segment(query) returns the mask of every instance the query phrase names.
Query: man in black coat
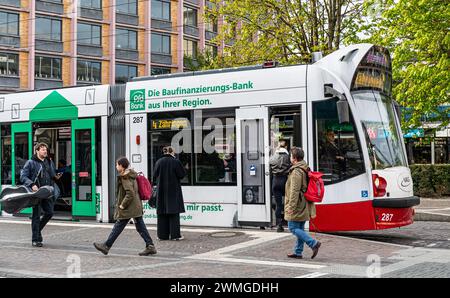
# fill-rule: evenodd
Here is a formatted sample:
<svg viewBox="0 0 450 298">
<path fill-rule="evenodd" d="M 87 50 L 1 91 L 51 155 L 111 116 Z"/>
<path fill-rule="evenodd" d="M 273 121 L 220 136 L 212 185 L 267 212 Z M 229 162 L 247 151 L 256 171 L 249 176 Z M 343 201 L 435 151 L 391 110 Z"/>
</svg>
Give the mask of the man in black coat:
<svg viewBox="0 0 450 298">
<path fill-rule="evenodd" d="M 184 204 L 180 180 L 186 176 L 186 172 L 181 162 L 175 158 L 175 153 L 172 147 L 168 146 L 163 148 L 163 154 L 165 155 L 156 162 L 153 176 L 157 186 L 157 235 L 160 240 L 179 240 L 183 239 L 180 230 L 180 214 L 185 212 Z"/>
<path fill-rule="evenodd" d="M 29 188 L 35 193 L 41 186 L 50 186 L 55 187 L 54 181 L 60 178 L 61 174 L 56 174 L 56 170 L 54 164 L 48 157 L 48 146 L 44 143 L 38 143 L 35 147 L 35 153 L 30 160 L 27 161 L 24 167 L 21 171 L 20 178 L 21 183 Z M 44 227 L 53 216 L 54 200 L 41 200 L 41 203 L 33 207 L 32 220 L 32 246 L 38 247 L 42 247 L 43 238 L 41 233 Z M 43 217 L 40 218 L 41 208 L 43 212 Z M 55 200 L 58 194 L 55 193 Z"/>
</svg>

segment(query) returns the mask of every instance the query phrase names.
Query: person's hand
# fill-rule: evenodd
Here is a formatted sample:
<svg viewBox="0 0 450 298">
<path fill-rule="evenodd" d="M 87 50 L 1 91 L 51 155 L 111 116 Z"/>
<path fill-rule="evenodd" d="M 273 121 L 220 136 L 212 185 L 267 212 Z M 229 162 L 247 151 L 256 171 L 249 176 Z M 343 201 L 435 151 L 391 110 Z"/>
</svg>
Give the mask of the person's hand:
<svg viewBox="0 0 450 298">
<path fill-rule="evenodd" d="M 32 186 L 32 191 L 34 192 L 38 191 L 39 188 L 35 185 Z"/>
<path fill-rule="evenodd" d="M 55 177 L 55 179 L 59 180 L 62 176 L 64 174 L 62 173 L 57 173 Z"/>
<path fill-rule="evenodd" d="M 343 160 L 346 159 L 342 156 L 336 156 L 336 159 L 339 160 Z"/>
<path fill-rule="evenodd" d="M 122 210 L 126 209 L 121 205 L 118 207 Z"/>
</svg>

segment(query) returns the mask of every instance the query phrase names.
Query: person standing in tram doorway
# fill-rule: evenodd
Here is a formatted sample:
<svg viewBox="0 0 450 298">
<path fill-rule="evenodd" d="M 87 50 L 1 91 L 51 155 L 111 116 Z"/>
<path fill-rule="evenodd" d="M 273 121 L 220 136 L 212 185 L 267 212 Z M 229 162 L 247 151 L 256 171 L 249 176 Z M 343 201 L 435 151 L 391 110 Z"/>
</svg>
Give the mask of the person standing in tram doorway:
<svg viewBox="0 0 450 298">
<path fill-rule="evenodd" d="M 146 248 L 138 255 L 145 256 L 158 253 L 157 252 L 152 239 L 145 225 L 143 218 L 143 210 L 142 203 L 139 196 L 138 189 L 138 185 L 136 180 L 137 174 L 134 170 L 129 168 L 130 163 L 126 157 L 120 157 L 116 163 L 116 168 L 118 172 L 116 196 L 116 203 L 114 217 L 116 222 L 106 242 L 102 243 L 94 243 L 94 247 L 105 255 L 107 255 L 114 242 L 124 230 L 131 218 L 133 218 L 137 232 L 138 232 L 145 242 Z"/>
<path fill-rule="evenodd" d="M 316 211 L 314 203 L 306 200 L 303 193 L 306 192 L 307 186 L 306 172 L 308 171 L 308 165 L 304 159 L 304 152 L 301 148 L 293 147 L 290 151 L 291 155 L 290 159 L 292 164 L 286 185 L 285 210 L 285 217 L 288 222 L 288 228 L 297 238 L 297 242 L 294 248 L 294 253 L 286 255 L 291 258 L 302 259 L 303 248 L 305 243 L 312 249 L 313 253 L 311 259 L 315 258 L 322 243 L 314 239 L 304 230 L 305 223 L 316 216 Z"/>
<path fill-rule="evenodd" d="M 55 181 L 59 179 L 61 175 L 56 173 L 55 165 L 53 163 L 48 157 L 48 146 L 44 143 L 37 143 L 34 149 L 35 153 L 31 159 L 26 162 L 20 174 L 20 182 L 34 192 L 38 191 L 39 188 L 43 186 L 50 186 L 54 187 L 54 194 L 53 199 L 43 200 L 37 205 L 32 208 L 32 246 L 37 247 L 43 247 L 42 241 L 43 243 L 42 231 L 46 225 L 53 216 L 54 212 L 54 204 L 59 195 L 58 190 L 55 186 Z M 41 209 L 43 211 L 43 215 L 41 219 Z"/>
<path fill-rule="evenodd" d="M 175 158 L 175 152 L 173 148 L 169 146 L 163 148 L 163 156 L 156 162 L 153 177 L 154 181 L 156 181 L 157 189 L 157 234 L 159 240 L 180 240 L 184 239 L 181 234 L 180 229 L 180 213 L 184 213 L 185 209 L 181 186 L 181 181 L 186 175 L 186 171 L 181 162 Z"/>
<path fill-rule="evenodd" d="M 274 155 L 271 157 L 269 162 L 272 175 L 273 175 L 272 182 L 272 192 L 276 202 L 276 208 L 275 213 L 277 229 L 277 232 L 283 232 L 284 230 L 283 226 L 284 216 L 283 198 L 285 195 L 285 187 L 287 180 L 291 164 L 290 162 L 289 153 L 287 150 L 287 142 L 284 140 L 280 140 L 279 145 Z"/>
</svg>

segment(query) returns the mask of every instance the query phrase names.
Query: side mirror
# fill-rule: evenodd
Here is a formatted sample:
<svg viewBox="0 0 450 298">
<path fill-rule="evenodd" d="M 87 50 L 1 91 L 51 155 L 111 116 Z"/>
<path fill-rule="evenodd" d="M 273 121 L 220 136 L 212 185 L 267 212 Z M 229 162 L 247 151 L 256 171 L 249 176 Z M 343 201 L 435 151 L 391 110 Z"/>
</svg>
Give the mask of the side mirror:
<svg viewBox="0 0 450 298">
<path fill-rule="evenodd" d="M 350 122 L 349 111 L 349 106 L 347 100 L 342 98 L 336 103 L 337 107 L 337 111 L 338 115 L 339 123 L 346 123 Z"/>
</svg>

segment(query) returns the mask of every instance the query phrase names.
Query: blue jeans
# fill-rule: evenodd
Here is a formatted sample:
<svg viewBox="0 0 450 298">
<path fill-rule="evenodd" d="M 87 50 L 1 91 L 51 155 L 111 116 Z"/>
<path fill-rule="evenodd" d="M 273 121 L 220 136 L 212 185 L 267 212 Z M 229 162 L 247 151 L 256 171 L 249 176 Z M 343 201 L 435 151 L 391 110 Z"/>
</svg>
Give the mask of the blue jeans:
<svg viewBox="0 0 450 298">
<path fill-rule="evenodd" d="M 112 246 L 115 241 L 123 231 L 127 225 L 129 223 L 130 219 L 125 219 L 121 220 L 117 220 L 106 242 L 105 243 L 108 247 L 112 247 Z M 147 229 L 144 222 L 143 217 L 136 217 L 138 218 L 134 218 L 134 221 L 137 232 L 138 232 L 145 242 L 146 246 L 151 245 L 153 245 L 153 242 Z"/>
<path fill-rule="evenodd" d="M 297 238 L 296 246 L 294 248 L 294 252 L 295 254 L 300 256 L 303 252 L 304 244 L 305 243 L 311 248 L 312 248 L 317 244 L 317 240 L 313 239 L 308 233 L 304 231 L 305 221 L 299 222 L 293 221 L 289 221 L 288 223 L 288 227 L 292 234 L 296 236 Z"/>
<path fill-rule="evenodd" d="M 54 199 L 44 199 L 37 205 L 32 208 L 32 242 L 42 242 L 43 240 L 42 233 L 41 233 L 44 228 L 49 221 L 53 217 L 54 211 Z M 41 211 L 44 213 L 41 219 Z"/>
</svg>

